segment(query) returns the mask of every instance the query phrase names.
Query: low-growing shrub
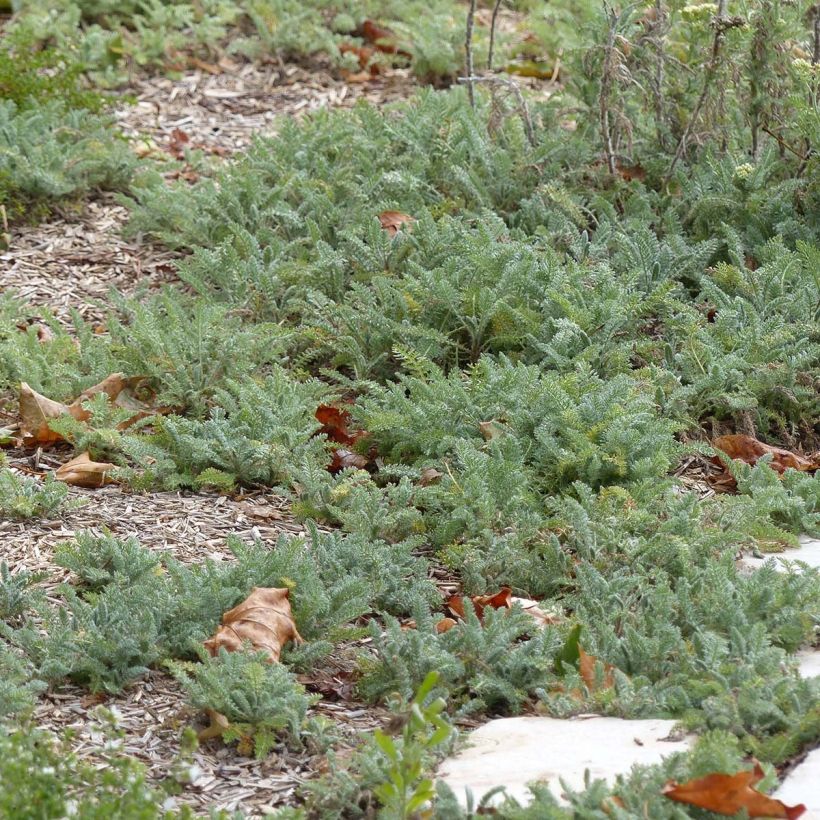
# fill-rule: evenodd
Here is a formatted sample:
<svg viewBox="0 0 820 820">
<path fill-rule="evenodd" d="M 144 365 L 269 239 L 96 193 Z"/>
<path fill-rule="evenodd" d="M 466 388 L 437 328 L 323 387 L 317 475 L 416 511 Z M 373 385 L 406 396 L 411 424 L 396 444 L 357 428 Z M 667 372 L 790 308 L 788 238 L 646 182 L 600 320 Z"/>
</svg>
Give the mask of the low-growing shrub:
<svg viewBox="0 0 820 820">
<path fill-rule="evenodd" d="M 169 669 L 182 685 L 192 705 L 199 709 L 213 710 L 227 718 L 228 726 L 221 737 L 227 742 L 239 741 L 239 750 L 247 755 L 252 751 L 258 757 L 264 757 L 281 741 L 298 748 L 302 745 L 301 732 L 312 700 L 288 669 L 280 664 L 270 662 L 266 654 L 249 651 L 227 652 L 223 647 L 216 657 L 204 656 L 200 663 L 170 663 Z"/>
<path fill-rule="evenodd" d="M 8 468 L 0 467 L 0 514 L 13 520 L 25 520 L 33 518 L 46 518 L 67 505 L 69 490 L 68 486 L 49 475 L 42 481 L 35 478 L 22 475 Z"/>
<path fill-rule="evenodd" d="M 109 533 L 99 536 L 86 532 L 78 534 L 73 541 L 58 546 L 53 557 L 56 564 L 72 571 L 78 578 L 83 588 L 93 592 L 98 591 L 110 584 L 126 587 L 138 582 L 145 576 L 159 569 L 161 557 L 142 547 L 135 538 L 119 539 Z"/>
</svg>

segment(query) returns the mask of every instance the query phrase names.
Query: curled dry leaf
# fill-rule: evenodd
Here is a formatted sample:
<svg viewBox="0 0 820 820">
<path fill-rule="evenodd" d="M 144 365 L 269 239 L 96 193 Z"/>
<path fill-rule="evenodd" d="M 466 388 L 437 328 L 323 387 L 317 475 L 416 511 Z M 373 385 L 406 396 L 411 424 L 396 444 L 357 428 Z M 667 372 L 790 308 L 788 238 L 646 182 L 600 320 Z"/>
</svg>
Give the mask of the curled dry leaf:
<svg viewBox="0 0 820 820">
<path fill-rule="evenodd" d="M 26 382 L 22 382 L 20 387 L 19 398 L 20 429 L 24 444 L 32 446 L 48 444 L 62 440 L 61 436 L 50 429 L 48 422 L 67 414 L 73 414 L 67 405 L 49 399 L 33 390 Z"/>
<path fill-rule="evenodd" d="M 344 469 L 349 468 L 365 469 L 370 463 L 375 453 L 366 456 L 349 449 L 353 444 L 366 436 L 365 430 L 351 429 L 351 416 L 348 410 L 331 405 L 320 405 L 315 412 L 315 417 L 323 425 L 318 432 L 326 435 L 329 440 L 346 446 L 333 451 L 328 471 L 334 474 Z"/>
<path fill-rule="evenodd" d="M 408 52 L 399 48 L 397 44 L 397 35 L 391 30 L 378 24 L 371 20 L 367 19 L 362 24 L 354 33 L 361 38 L 372 45 L 379 51 L 389 54 L 397 54 L 411 59 L 411 54 Z"/>
<path fill-rule="evenodd" d="M 333 451 L 331 461 L 327 469 L 331 474 L 335 474 L 347 468 L 365 469 L 370 462 L 368 457 L 350 450 L 344 449 L 338 449 Z"/>
<path fill-rule="evenodd" d="M 785 818 L 785 820 L 797 820 L 806 810 L 805 805 L 789 806 L 754 789 L 753 786 L 763 778 L 764 774 L 759 764 L 756 760 L 753 771 L 742 771 L 733 775 L 715 773 L 681 784 L 671 781 L 664 786 L 662 793 L 671 800 L 705 809 L 722 815 L 733 816 L 744 810 L 750 818 Z"/>
<path fill-rule="evenodd" d="M 348 42 L 339 44 L 339 52 L 343 54 L 353 54 L 358 60 L 360 68 L 365 68 L 372 57 L 374 52 L 372 48 L 365 46 L 359 46 L 353 43 Z"/>
<path fill-rule="evenodd" d="M 534 619 L 539 627 L 543 627 L 560 623 L 563 619 L 559 615 L 545 611 L 539 606 L 537 601 L 513 596 L 511 599 L 511 604 L 517 604 L 529 615 Z"/>
<path fill-rule="evenodd" d="M 820 465 L 820 456 L 806 457 L 781 448 L 770 446 L 748 435 L 735 434 L 717 437 L 711 443 L 712 447 L 725 453 L 729 458 L 741 460 L 750 465 L 755 465 L 760 458 L 768 454 L 772 454 L 771 467 L 778 472 L 782 474 L 789 468 L 800 471 L 816 471 Z M 721 466 L 723 462 L 715 455 L 713 462 Z"/>
<path fill-rule="evenodd" d="M 474 596 L 471 598 L 476 615 L 481 620 L 484 610 L 488 606 L 495 609 L 506 608 L 510 608 L 511 604 L 511 588 L 507 587 L 502 587 L 498 592 L 492 595 Z M 464 600 L 463 596 L 457 595 L 453 595 L 445 602 L 445 606 L 450 612 L 454 616 L 459 619 L 464 619 L 465 615 L 464 606 Z"/>
<path fill-rule="evenodd" d="M 350 430 L 351 416 L 348 410 L 336 406 L 323 404 L 319 406 L 315 412 L 315 418 L 323 425 L 318 432 L 326 435 L 329 440 L 346 445 L 350 445 L 363 436 L 363 430 Z"/>
<path fill-rule="evenodd" d="M 278 663 L 283 645 L 292 640 L 298 643 L 303 642 L 293 619 L 288 588 L 274 588 L 254 587 L 247 599 L 223 615 L 222 624 L 213 637 L 203 643 L 211 656 L 216 656 L 221 647 L 230 652 L 240 650 L 245 642 L 249 642 L 254 649 L 268 653 L 269 661 Z"/>
<path fill-rule="evenodd" d="M 437 482 L 443 477 L 442 473 L 434 468 L 427 468 L 422 471 L 418 484 L 423 487 L 428 486 Z"/>
<path fill-rule="evenodd" d="M 536 601 L 512 596 L 510 587 L 503 587 L 494 595 L 475 596 L 471 598 L 477 617 L 482 620 L 485 608 L 490 607 L 496 609 L 509 609 L 516 603 L 542 628 L 550 624 L 558 623 L 559 619 L 547 613 L 539 607 Z M 449 612 L 451 617 L 446 617 L 439 621 L 436 628 L 439 633 L 445 632 L 457 624 L 457 620 L 464 620 L 464 596 L 452 595 L 445 603 L 445 607 Z"/>
<path fill-rule="evenodd" d="M 25 382 L 21 383 L 19 398 L 20 427 L 24 446 L 34 446 L 50 444 L 62 440 L 61 436 L 50 429 L 49 422 L 67 414 L 79 421 L 87 421 L 91 414 L 82 405 L 97 394 L 105 394 L 114 404 L 125 409 L 134 410 L 135 416 L 119 426 L 123 428 L 131 424 L 139 418 L 151 414 L 148 406 L 136 399 L 133 394 L 139 384 L 145 381 L 143 377 L 126 377 L 121 373 L 113 373 L 100 382 L 84 391 L 69 405 L 49 399 L 36 392 Z"/>
<path fill-rule="evenodd" d="M 205 711 L 209 721 L 209 725 L 204 729 L 197 733 L 197 737 L 200 742 L 217 737 L 221 737 L 230 727 L 230 723 L 226 717 L 220 713 L 208 707 Z"/>
<path fill-rule="evenodd" d="M 88 488 L 98 488 L 114 481 L 110 476 L 111 471 L 117 466 L 113 464 L 92 461 L 88 452 L 85 452 L 63 465 L 55 471 L 55 478 L 70 485 Z"/>
<path fill-rule="evenodd" d="M 489 421 L 479 422 L 478 427 L 483 438 L 487 441 L 491 441 L 497 438 L 503 434 L 503 429 L 495 421 L 491 420 Z"/>
<path fill-rule="evenodd" d="M 36 328 L 37 337 L 40 342 L 49 342 L 55 339 L 55 335 L 51 328 L 46 325 L 41 323 L 37 323 Z"/>
<path fill-rule="evenodd" d="M 405 229 L 410 230 L 415 220 L 412 216 L 401 212 L 388 210 L 381 213 L 378 216 L 381 227 L 388 233 L 390 237 L 394 237 L 400 231 Z"/>
<path fill-rule="evenodd" d="M 436 625 L 436 631 L 438 634 L 442 634 L 448 631 L 457 625 L 458 621 L 453 618 L 449 617 L 445 617 L 439 621 Z"/>
<path fill-rule="evenodd" d="M 608 689 L 614 686 L 614 666 L 607 663 L 603 663 L 603 677 L 599 684 L 596 673 L 596 667 L 598 662 L 598 658 L 592 655 L 587 654 L 579 644 L 578 648 L 579 656 L 579 674 L 587 688 L 591 692 L 597 691 L 603 689 Z"/>
<path fill-rule="evenodd" d="M 168 151 L 176 160 L 184 160 L 186 148 L 189 148 L 190 138 L 188 134 L 181 129 L 176 128 L 172 130 L 168 147 Z"/>
</svg>

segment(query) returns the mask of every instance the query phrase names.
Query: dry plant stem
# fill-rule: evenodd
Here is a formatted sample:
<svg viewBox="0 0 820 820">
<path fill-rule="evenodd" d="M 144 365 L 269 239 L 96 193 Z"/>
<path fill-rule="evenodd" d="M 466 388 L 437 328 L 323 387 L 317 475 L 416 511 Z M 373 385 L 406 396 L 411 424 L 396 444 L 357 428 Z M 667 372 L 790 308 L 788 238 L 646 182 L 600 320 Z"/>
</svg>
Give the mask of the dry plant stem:
<svg viewBox="0 0 820 820">
<path fill-rule="evenodd" d="M 502 0 L 496 0 L 492 14 L 490 32 L 487 67 L 488 71 L 492 71 L 493 67 L 494 48 L 497 19 Z"/>
<path fill-rule="evenodd" d="M 805 161 L 808 157 L 785 142 L 781 136 L 775 133 L 765 126 L 762 126 L 762 131 L 777 141 L 782 152 L 787 151 L 793 154 L 802 161 Z"/>
<path fill-rule="evenodd" d="M 813 42 L 813 46 L 812 63 L 815 65 L 820 63 L 820 2 L 814 8 Z"/>
<path fill-rule="evenodd" d="M 468 9 L 466 25 L 465 52 L 465 65 L 469 100 L 471 107 L 475 108 L 474 75 L 474 69 L 472 45 L 474 22 L 476 7 L 476 0 L 470 0 L 470 4 Z"/>
<path fill-rule="evenodd" d="M 654 89 L 656 126 L 658 144 L 663 147 L 665 143 L 665 129 L 664 125 L 665 113 L 665 103 L 663 92 L 665 73 L 665 11 L 663 0 L 656 0 L 655 6 L 656 18 L 654 25 L 654 42 L 657 58 Z"/>
<path fill-rule="evenodd" d="M 726 30 L 731 24 L 727 16 L 728 0 L 719 0 L 717 12 L 713 22 L 715 32 L 713 40 L 710 60 L 706 65 L 702 89 L 699 97 L 679 141 L 674 155 L 664 179 L 664 184 L 668 183 L 678 162 L 684 153 L 688 139 L 700 115 L 720 63 L 720 56 Z"/>
<path fill-rule="evenodd" d="M 607 167 L 611 175 L 615 175 L 616 171 L 615 159 L 610 121 L 610 97 L 612 86 L 613 59 L 617 22 L 617 14 L 607 6 L 605 6 L 609 23 L 602 74 L 599 102 L 599 114 L 601 135 Z"/>
<path fill-rule="evenodd" d="M 516 97 L 517 109 L 524 125 L 528 141 L 532 147 L 536 143 L 533 124 L 526 101 L 517 83 L 511 78 L 509 78 L 494 75 L 490 76 L 471 76 L 458 78 L 459 82 L 467 84 L 470 89 L 476 83 L 481 83 L 504 86 Z"/>
</svg>

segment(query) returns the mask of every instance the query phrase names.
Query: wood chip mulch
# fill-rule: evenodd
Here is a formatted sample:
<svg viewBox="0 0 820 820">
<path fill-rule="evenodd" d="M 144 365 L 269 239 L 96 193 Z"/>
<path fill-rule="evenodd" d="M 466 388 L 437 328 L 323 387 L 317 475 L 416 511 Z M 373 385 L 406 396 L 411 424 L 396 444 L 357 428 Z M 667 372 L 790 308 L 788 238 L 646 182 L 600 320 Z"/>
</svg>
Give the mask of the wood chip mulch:
<svg viewBox="0 0 820 820">
<path fill-rule="evenodd" d="M 223 156 L 246 148 L 254 137 L 274 134 L 283 117 L 297 117 L 326 108 L 352 107 L 361 98 L 378 105 L 405 99 L 417 88 L 408 69 L 393 69 L 364 83 L 349 83 L 327 68 L 318 65 L 313 67 L 240 64 L 225 59 L 219 64 L 220 74 L 200 69 L 187 71 L 177 78 L 161 77 L 135 78 L 129 91 L 137 97 L 135 105 L 125 105 L 118 110 L 117 119 L 124 133 L 135 139 L 152 138 L 160 148 L 166 146 L 177 128 L 190 138 L 191 144 Z"/>
<path fill-rule="evenodd" d="M 8 249 L 0 252 L 0 292 L 13 293 L 30 307 L 47 309 L 68 326 L 73 309 L 91 324 L 103 322 L 111 306 L 107 297 L 113 288 L 127 295 L 153 291 L 176 279 L 173 262 L 177 254 L 141 241 L 124 239 L 121 232 L 128 215 L 127 210 L 114 202 L 113 196 L 103 196 L 85 205 L 80 213 L 54 217 L 35 226 L 16 226 L 11 229 L 11 241 Z"/>
</svg>

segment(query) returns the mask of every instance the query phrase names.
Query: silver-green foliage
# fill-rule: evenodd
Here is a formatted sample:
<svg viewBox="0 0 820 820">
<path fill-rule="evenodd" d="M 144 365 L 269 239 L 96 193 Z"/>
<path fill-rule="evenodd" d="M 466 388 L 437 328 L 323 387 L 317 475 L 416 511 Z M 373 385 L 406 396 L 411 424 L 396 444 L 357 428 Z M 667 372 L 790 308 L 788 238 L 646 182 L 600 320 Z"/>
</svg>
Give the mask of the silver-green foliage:
<svg viewBox="0 0 820 820">
<path fill-rule="evenodd" d="M 13 520 L 23 520 L 48 517 L 66 505 L 69 492 L 68 486 L 49 475 L 43 481 L 22 475 L 10 469 L 0 467 L 0 514 Z"/>
<path fill-rule="evenodd" d="M 246 744 L 250 743 L 257 757 L 264 757 L 282 740 L 295 747 L 301 746 L 301 733 L 312 699 L 287 668 L 281 664 L 271 662 L 265 653 L 249 651 L 228 652 L 221 648 L 217 657 L 204 656 L 199 663 L 171 663 L 167 666 L 183 687 L 192 705 L 197 708 L 214 710 L 228 719 L 229 726 L 222 738 L 227 741 L 239 740 Z"/>
</svg>

